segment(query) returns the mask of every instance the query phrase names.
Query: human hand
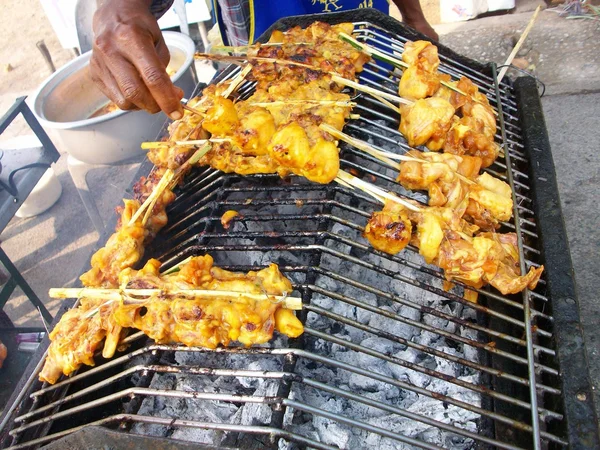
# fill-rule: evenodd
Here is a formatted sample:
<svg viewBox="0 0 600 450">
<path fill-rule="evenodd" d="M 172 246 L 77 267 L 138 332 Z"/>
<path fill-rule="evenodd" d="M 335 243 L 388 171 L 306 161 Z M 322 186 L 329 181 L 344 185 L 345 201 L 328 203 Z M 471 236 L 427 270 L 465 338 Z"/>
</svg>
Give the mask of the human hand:
<svg viewBox="0 0 600 450">
<path fill-rule="evenodd" d="M 439 41 L 439 37 L 435 30 L 431 26 L 424 18 L 421 20 L 416 20 L 412 21 L 406 20 L 405 23 L 413 28 L 418 31 L 424 34 L 435 41 Z"/>
<path fill-rule="evenodd" d="M 121 110 L 142 109 L 152 113 L 163 111 L 172 119 L 177 120 L 183 116 L 181 101 L 184 92 L 172 83 L 166 71 L 170 55 L 156 20 L 149 10 L 150 0 L 105 0 L 95 13 L 93 20 L 94 41 L 92 56 L 90 62 L 90 70 L 92 78 L 102 92 L 107 95 Z"/>
</svg>

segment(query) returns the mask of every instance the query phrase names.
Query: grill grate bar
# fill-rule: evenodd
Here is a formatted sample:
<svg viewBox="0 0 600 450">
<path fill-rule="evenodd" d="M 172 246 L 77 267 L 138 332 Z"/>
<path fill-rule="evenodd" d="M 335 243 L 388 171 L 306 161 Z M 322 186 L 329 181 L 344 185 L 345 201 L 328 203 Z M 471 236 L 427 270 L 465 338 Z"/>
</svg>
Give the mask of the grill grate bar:
<svg viewBox="0 0 600 450">
<path fill-rule="evenodd" d="M 524 385 L 529 385 L 529 381 L 523 378 L 458 357 L 423 345 L 361 323 L 313 305 L 309 305 L 305 309 L 345 324 L 407 346 L 471 368 L 492 374 L 500 378 L 505 378 L 510 381 Z M 378 308 L 370 308 L 356 300 L 348 299 L 344 296 L 314 287 L 314 291 L 335 299 L 357 306 L 414 326 L 416 322 L 405 319 L 400 316 L 392 314 L 385 314 L 385 310 Z M 417 371 L 439 378 L 445 379 L 443 374 L 430 372 L 425 368 L 412 363 L 399 362 L 396 358 L 394 362 Z M 529 404 L 501 394 L 491 393 L 495 397 L 517 405 L 529 408 Z M 479 392 L 487 394 L 490 390 L 467 382 L 457 384 Z M 560 395 L 560 390 L 540 384 L 538 388 L 542 391 L 556 395 Z M 562 418 L 562 415 L 551 411 L 544 410 L 554 418 Z M 454 383 L 454 379 L 451 381 L 445 380 Z"/>
<path fill-rule="evenodd" d="M 535 318 L 531 313 L 531 306 L 530 302 L 529 289 L 523 290 L 524 320 L 527 325 L 525 328 L 525 334 L 527 345 L 528 373 L 529 377 L 529 385 L 531 409 L 531 415 L 533 434 L 533 446 L 535 450 L 541 449 L 541 441 L 540 420 L 538 404 L 537 377 L 535 369 L 536 356 L 534 348 L 534 333 L 540 335 L 532 330 Z M 521 274 L 525 274 L 527 270 L 524 258 L 523 239 L 521 232 L 521 225 L 515 192 L 515 183 L 510 156 L 506 142 L 506 132 L 504 124 L 504 114 L 499 114 L 500 127 L 502 131 L 503 147 L 505 151 L 506 166 L 512 170 L 507 170 L 508 181 L 512 191 L 514 204 L 513 211 L 520 261 L 520 266 Z M 500 90 L 497 82 L 494 84 L 498 98 L 500 98 Z M 496 79 L 496 68 L 493 64 L 493 75 Z M 500 113 L 503 106 L 499 104 Z"/>
<path fill-rule="evenodd" d="M 98 426 L 115 424 L 132 423 L 130 422 L 160 425 L 171 427 L 184 427 L 246 433 L 255 434 L 270 435 L 309 446 L 317 449 L 328 450 L 339 450 L 338 447 L 332 446 L 310 439 L 298 434 L 272 427 L 249 425 L 235 425 L 223 423 L 205 422 L 196 421 L 129 414 L 118 414 L 92 422 L 87 425 L 78 426 L 73 428 L 32 440 L 27 443 L 9 447 L 5 450 L 16 450 L 46 443 L 80 430 L 87 426 Z"/>
<path fill-rule="evenodd" d="M 345 210 L 351 211 L 368 218 L 369 214 L 361 210 L 348 208 L 345 203 L 336 202 L 334 205 Z M 257 205 L 264 205 L 286 203 L 291 204 L 296 202 L 294 201 L 277 200 L 265 201 L 259 200 L 254 202 Z M 516 304 L 510 300 L 493 293 L 488 293 L 487 291 L 477 290 L 480 292 L 491 297 L 502 301 L 508 304 Z M 197 214 L 204 211 L 206 207 L 202 206 L 204 201 L 208 202 L 208 199 L 204 199 L 193 205 L 193 209 L 198 212 L 192 214 Z M 354 223 L 350 223 L 339 218 L 335 217 L 334 220 L 347 225 L 362 232 L 363 228 Z M 302 202 L 308 205 L 321 203 L 324 200 L 313 200 L 307 199 Z M 170 227 L 169 231 L 173 231 L 173 229 L 181 228 L 186 224 L 176 222 Z M 245 191 L 249 193 L 264 192 L 263 188 L 255 189 L 242 189 L 241 191 Z M 242 203 L 233 201 L 223 203 L 231 206 L 242 206 Z M 225 188 L 225 192 L 240 192 L 239 189 Z M 410 267 L 417 269 L 422 270 L 422 266 L 413 264 L 409 264 Z M 231 234 L 211 235 L 211 237 L 223 237 Z M 270 220 L 280 220 L 280 216 L 270 217 Z M 311 190 L 310 187 L 297 186 L 302 189 Z M 220 220 L 217 218 L 205 218 L 202 220 Z M 437 272 L 436 276 L 443 278 L 442 272 Z M 361 200 L 366 200 L 371 203 L 371 200 L 361 196 Z M 269 189 L 281 192 L 282 188 L 276 189 L 271 188 Z M 284 187 L 283 191 L 288 192 L 291 190 Z M 508 223 L 507 225 L 514 229 L 514 225 Z M 321 217 L 313 216 L 316 221 Z M 267 216 L 263 216 L 261 220 L 266 220 Z M 246 216 L 246 219 L 250 219 L 250 216 Z M 412 251 L 417 251 L 413 247 Z"/>
<path fill-rule="evenodd" d="M 375 293 L 379 296 L 385 297 L 391 299 L 395 297 L 385 292 L 371 287 L 335 273 L 324 269 L 319 269 L 321 273 L 353 286 Z M 495 293 L 475 288 L 465 287 L 465 289 L 470 289 L 488 297 L 488 298 L 500 301 L 506 304 L 519 309 L 523 309 L 523 305 Z M 418 269 L 419 266 L 415 265 L 409 261 L 406 261 L 401 258 L 394 256 L 389 259 L 399 262 L 409 267 Z M 436 310 L 432 310 L 447 320 L 456 320 L 457 318 L 446 315 Z M 553 320 L 553 317 L 545 314 L 539 311 L 534 312 L 546 320 Z M 431 271 L 431 275 L 439 279 L 443 279 L 443 273 L 436 271 Z M 371 251 L 376 254 L 379 252 L 373 251 L 368 247 L 355 245 L 360 249 L 366 251 Z M 348 243 L 353 242 L 338 236 L 333 237 L 343 242 Z M 468 322 L 457 322 L 466 327 Z M 547 300 L 543 295 L 537 294 L 541 298 Z M 485 328 L 481 328 L 477 330 L 484 332 Z M 385 257 L 390 256 L 378 253 Z M 496 333 L 495 336 L 500 336 L 500 333 Z M 411 303 L 406 306 L 415 304 Z M 317 271 L 317 268 L 312 269 Z"/>
<path fill-rule="evenodd" d="M 421 373 L 425 373 L 433 378 L 437 378 L 466 388 L 520 407 L 530 410 L 531 408 L 528 403 L 500 394 L 486 388 L 462 381 L 462 380 L 448 376 L 442 373 L 436 372 L 428 369 L 376 351 L 364 347 L 316 330 L 306 327 L 305 332 L 322 340 L 328 341 L 355 351 L 406 367 Z M 547 417 L 551 417 L 555 419 L 562 419 L 562 415 L 546 409 L 539 409 L 538 411 Z M 452 403 L 457 400 L 434 392 L 430 396 Z M 465 409 L 476 412 L 478 407 L 466 403 L 467 406 L 461 406 Z M 416 386 L 412 386 L 409 390 L 415 390 Z M 327 314 L 335 316 L 332 312 Z"/>
<path fill-rule="evenodd" d="M 310 406 L 276 397 L 260 396 L 250 396 L 214 393 L 203 393 L 180 391 L 171 391 L 147 388 L 130 388 L 61 412 L 29 423 L 14 430 L 12 434 L 17 434 L 27 429 L 49 421 L 71 416 L 87 409 L 107 404 L 113 401 L 134 395 L 191 398 L 202 400 L 233 401 L 247 403 L 263 403 L 273 405 L 299 406 L 313 408 Z M 531 431 L 529 426 L 492 412 L 482 411 L 479 407 L 411 385 L 359 367 L 354 367 L 342 362 L 320 355 L 312 354 L 303 350 L 281 349 L 238 349 L 218 349 L 218 353 L 235 353 L 288 355 L 291 351 L 298 356 L 310 359 L 387 382 L 432 398 L 492 416 L 496 419 L 522 430 Z M 295 382 L 307 384 L 314 387 L 321 387 L 322 383 L 294 374 L 283 372 L 256 372 L 245 370 L 232 370 L 207 368 L 152 366 L 136 366 L 120 374 L 89 387 L 90 390 L 97 390 L 106 385 L 110 385 L 110 381 L 127 376 L 132 372 L 144 370 L 172 373 L 186 372 L 212 376 L 227 375 L 245 377 L 251 376 L 276 379 L 287 377 Z M 159 349 L 165 351 L 198 351 L 209 352 L 210 350 L 173 345 L 152 345 L 137 351 L 155 351 Z M 308 329 L 309 334 L 316 335 L 322 339 L 338 341 L 339 345 L 349 345 L 346 341 L 337 339 L 323 333 Z M 374 407 L 392 409 L 393 413 L 401 415 L 409 412 L 390 407 L 380 402 L 372 402 Z M 560 443 L 560 438 L 543 432 L 545 438 Z M 363 403 L 370 400 L 356 394 L 354 397 Z M 415 419 L 420 420 L 425 417 L 412 413 Z M 57 404 L 72 400 L 77 396 L 67 398 Z M 89 371 L 106 370 L 101 366 Z M 32 415 L 19 417 L 20 421 Z M 361 347 L 360 351 L 373 352 Z M 127 356 L 119 358 L 127 360 Z M 461 434 L 458 430 L 451 431 Z M 385 355 L 377 355 L 381 358 Z"/>
</svg>

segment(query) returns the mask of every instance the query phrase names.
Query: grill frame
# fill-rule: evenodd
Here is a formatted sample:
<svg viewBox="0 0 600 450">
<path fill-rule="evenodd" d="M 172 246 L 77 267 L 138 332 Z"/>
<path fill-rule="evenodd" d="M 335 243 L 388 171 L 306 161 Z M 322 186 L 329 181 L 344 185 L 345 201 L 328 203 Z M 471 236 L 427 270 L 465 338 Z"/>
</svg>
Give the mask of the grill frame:
<svg viewBox="0 0 600 450">
<path fill-rule="evenodd" d="M 572 447 L 591 448 L 599 441 L 585 354 L 579 321 L 577 302 L 573 283 L 571 266 L 556 185 L 556 180 L 545 125 L 538 118 L 543 117 L 534 81 L 530 78 L 518 79 L 514 87 L 518 98 L 528 108 L 517 108 L 521 115 L 524 149 L 529 153 L 532 187 L 535 198 L 532 207 L 538 220 L 537 226 L 542 230 L 541 236 L 542 251 L 546 265 L 547 294 L 552 301 L 548 303 L 556 313 L 553 326 L 554 337 L 558 340 L 557 359 L 563 374 L 560 387 L 563 392 L 562 405 L 558 405 L 565 416 L 565 428 L 559 431 L 566 436 Z M 409 39 L 418 39 L 424 37 L 382 14 L 369 10 L 282 19 L 264 34 L 269 36 L 273 29 L 286 29 L 294 25 L 307 25 L 315 20 L 336 23 L 348 21 L 375 23 L 394 33 Z M 495 66 L 479 64 L 457 55 L 442 45 L 438 45 L 440 54 L 468 67 L 487 73 L 494 78 Z M 276 397 L 287 397 L 286 391 L 291 383 L 282 383 Z M 142 164 L 139 175 L 146 175 L 152 164 Z M 503 83 L 501 87 L 504 92 L 511 89 L 509 83 Z M 293 367 L 294 357 L 286 363 L 288 368 Z M 583 401 L 577 399 L 577 393 L 587 396 Z M 324 190 L 336 192 L 337 187 L 328 187 Z M 99 242 L 106 242 L 107 235 Z M 202 250 L 201 246 L 196 246 L 196 250 Z M 553 211 L 548 206 L 557 207 Z M 227 76 L 227 71 L 220 76 Z M 500 311 L 496 305 L 495 310 Z"/>
</svg>

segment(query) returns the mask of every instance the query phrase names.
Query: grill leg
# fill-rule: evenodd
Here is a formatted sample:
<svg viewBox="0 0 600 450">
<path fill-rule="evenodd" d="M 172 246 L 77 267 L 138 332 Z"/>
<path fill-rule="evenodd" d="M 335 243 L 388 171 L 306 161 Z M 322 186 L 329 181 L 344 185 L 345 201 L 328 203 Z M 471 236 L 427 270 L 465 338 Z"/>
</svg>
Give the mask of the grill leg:
<svg viewBox="0 0 600 450">
<path fill-rule="evenodd" d="M 0 246 L 0 260 L 11 276 L 4 288 L 0 293 L 0 307 L 3 308 L 16 286 L 19 286 L 30 301 L 40 312 L 45 322 L 50 324 L 53 320 L 53 317 L 29 285 Z"/>
</svg>

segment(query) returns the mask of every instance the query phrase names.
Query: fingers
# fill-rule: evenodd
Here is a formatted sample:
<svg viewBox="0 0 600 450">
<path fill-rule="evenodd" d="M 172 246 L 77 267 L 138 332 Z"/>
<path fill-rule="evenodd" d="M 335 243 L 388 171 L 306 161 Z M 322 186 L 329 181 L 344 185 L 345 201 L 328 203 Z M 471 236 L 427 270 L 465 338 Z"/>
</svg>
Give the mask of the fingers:
<svg viewBox="0 0 600 450">
<path fill-rule="evenodd" d="M 138 107 L 124 97 L 116 81 L 108 69 L 104 64 L 101 59 L 95 58 L 93 54 L 90 61 L 90 74 L 92 79 L 104 95 L 105 95 L 122 110 L 127 110 L 138 109 Z"/>
<path fill-rule="evenodd" d="M 170 53 L 168 48 L 161 33 L 158 37 L 158 41 L 155 47 L 158 55 L 159 59 L 166 69 L 170 61 Z"/>
<path fill-rule="evenodd" d="M 116 56 L 112 58 L 108 61 L 108 65 L 122 95 L 126 100 L 139 108 L 147 111 L 153 114 L 159 112 L 161 109 L 155 100 L 134 66 L 124 58 Z"/>
<path fill-rule="evenodd" d="M 136 43 L 125 48 L 125 54 L 135 67 L 150 95 L 159 107 L 163 111 L 170 117 L 175 120 L 180 119 L 183 115 L 183 110 L 180 102 L 181 98 L 179 90 L 175 87 L 165 70 L 166 66 L 160 58 L 157 50 L 165 57 L 165 51 L 168 52 L 161 35 L 157 48 L 151 39 L 138 39 Z"/>
<path fill-rule="evenodd" d="M 182 91 L 174 86 L 165 70 L 170 58 L 168 49 L 156 24 L 146 26 L 119 26 L 109 33 L 100 33 L 95 42 L 90 67 L 93 79 L 101 90 L 122 109 L 132 109 L 139 108 L 154 113 L 162 110 L 173 119 L 177 120 L 184 116 L 181 105 Z"/>
</svg>

